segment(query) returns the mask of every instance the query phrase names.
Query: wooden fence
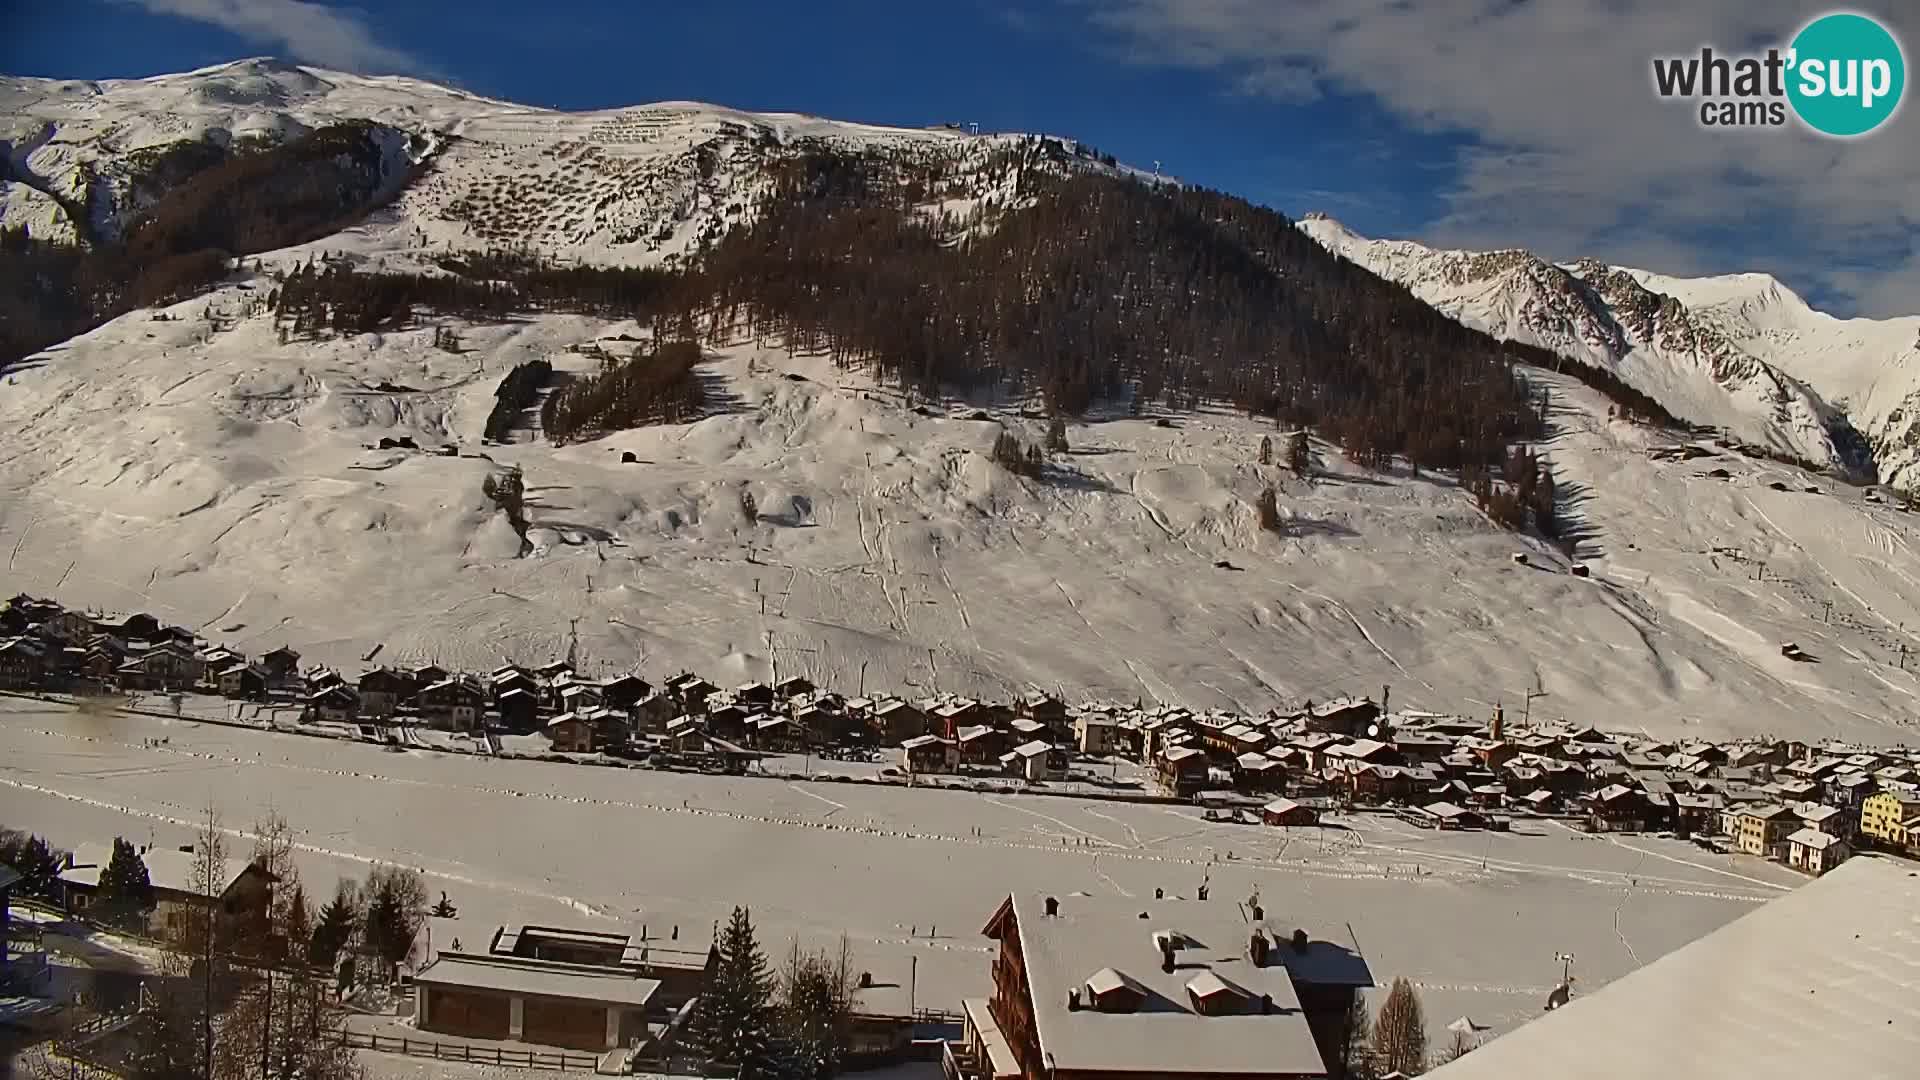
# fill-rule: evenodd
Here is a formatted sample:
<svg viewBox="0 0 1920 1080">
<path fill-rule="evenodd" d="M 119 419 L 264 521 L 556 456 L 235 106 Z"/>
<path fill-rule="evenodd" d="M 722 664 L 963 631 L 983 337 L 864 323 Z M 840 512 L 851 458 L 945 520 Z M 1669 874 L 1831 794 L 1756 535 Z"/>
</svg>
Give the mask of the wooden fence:
<svg viewBox="0 0 1920 1080">
<path fill-rule="evenodd" d="M 599 1059 L 593 1055 L 560 1051 L 515 1050 L 456 1043 L 346 1031 L 342 1034 L 346 1045 L 355 1048 L 468 1063 L 560 1072 L 593 1072 Z"/>
</svg>

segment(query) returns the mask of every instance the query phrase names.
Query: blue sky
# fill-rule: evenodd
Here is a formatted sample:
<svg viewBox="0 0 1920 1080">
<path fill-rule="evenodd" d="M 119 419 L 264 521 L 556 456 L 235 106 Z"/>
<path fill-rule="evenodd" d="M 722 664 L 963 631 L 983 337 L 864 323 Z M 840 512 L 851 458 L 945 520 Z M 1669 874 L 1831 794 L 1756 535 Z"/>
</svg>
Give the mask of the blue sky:
<svg viewBox="0 0 1920 1080">
<path fill-rule="evenodd" d="M 87 78 L 149 76 L 265 53 L 343 70 L 410 73 L 515 101 L 576 110 L 678 98 L 887 123 L 977 121 L 984 129 L 1044 131 L 1073 136 L 1129 160 L 1295 213 L 1322 208 L 1361 232 L 1472 247 L 1529 246 L 1555 259 L 1589 255 L 1678 274 L 1769 270 L 1824 307 L 1876 315 L 1920 310 L 1915 143 L 1910 109 L 1868 140 L 1840 144 L 1789 131 L 1704 133 L 1685 106 L 1653 99 L 1647 74 L 1652 56 L 1784 39 L 1823 7 L 1784 0 L 1021 0 L 949 0 L 942 4 L 712 0 L 698 4 L 402 0 L 353 6 L 300 0 L 67 0 L 14 14 L 0 64 L 8 74 Z"/>
</svg>

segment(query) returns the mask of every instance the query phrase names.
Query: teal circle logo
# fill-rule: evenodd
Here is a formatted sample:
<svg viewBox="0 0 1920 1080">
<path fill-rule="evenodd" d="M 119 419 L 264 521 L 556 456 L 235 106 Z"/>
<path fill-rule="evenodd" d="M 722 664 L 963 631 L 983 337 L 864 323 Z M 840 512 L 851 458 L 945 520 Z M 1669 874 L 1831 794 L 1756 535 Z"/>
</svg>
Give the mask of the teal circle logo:
<svg viewBox="0 0 1920 1080">
<path fill-rule="evenodd" d="M 1817 18 L 1801 30 L 1790 45 L 1788 97 L 1797 115 L 1811 128 L 1826 135 L 1842 137 L 1860 136 L 1877 128 L 1896 112 L 1904 91 L 1904 58 L 1898 42 L 1888 30 L 1871 18 L 1851 13 L 1834 13 Z"/>
</svg>

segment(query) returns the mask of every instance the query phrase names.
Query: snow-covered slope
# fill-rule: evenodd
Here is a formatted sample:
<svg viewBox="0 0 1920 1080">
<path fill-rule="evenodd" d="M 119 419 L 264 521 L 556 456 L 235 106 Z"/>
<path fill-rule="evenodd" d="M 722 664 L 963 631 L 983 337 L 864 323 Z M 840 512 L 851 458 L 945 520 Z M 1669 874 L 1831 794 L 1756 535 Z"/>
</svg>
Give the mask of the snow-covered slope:
<svg viewBox="0 0 1920 1080">
<path fill-rule="evenodd" d="M 1645 429 L 1606 419 L 1606 400 L 1551 374 L 1561 430 L 1546 444 L 1594 577 L 1573 578 L 1558 554 L 1492 527 L 1448 481 L 1361 473 L 1323 447 L 1326 476 L 1310 485 L 1256 461 L 1265 424 L 1208 412 L 1161 427 L 1148 418 L 1077 424 L 1051 481 L 1023 481 L 988 460 L 1000 422 L 1036 439 L 1043 423 L 985 401 L 922 412 L 826 360 L 751 341 L 711 341 L 713 416 L 557 448 L 534 440 L 477 448 L 497 380 L 516 362 L 546 356 L 563 368 L 595 368 L 588 345 L 624 350 L 643 327 L 565 315 L 459 329 L 461 352 L 434 348 L 432 329 L 283 345 L 255 301 L 271 283 L 259 278 L 159 312 L 133 312 L 59 348 L 0 388 L 0 540 L 11 588 L 119 609 L 144 608 L 256 651 L 288 641 L 314 658 L 352 667 L 379 644 L 381 658 L 483 666 L 562 654 L 574 618 L 589 662 L 664 673 L 686 664 L 721 678 L 803 670 L 831 686 L 1005 693 L 1040 684 L 1079 695 L 1251 708 L 1392 684 L 1394 704 L 1478 713 L 1540 687 L 1535 713 L 1675 733 L 1770 731 L 1879 737 L 1911 718 L 1919 678 L 1895 664 L 1907 624 L 1920 625 L 1920 564 L 1913 518 L 1797 471 L 1736 456 L 1681 465 L 1649 460 Z M 487 473 L 510 463 L 525 469 L 531 527 L 526 548 L 480 490 Z M 1261 532 L 1253 506 L 1266 485 L 1278 490 L 1286 536 Z M 1820 661 L 1796 664 L 1779 653 L 1791 639 Z M 366 448 L 405 435 L 423 452 Z"/>
<path fill-rule="evenodd" d="M 960 163 L 980 162 L 1024 135 L 971 136 L 951 128 L 901 129 L 833 121 L 792 114 L 757 114 L 697 103 L 671 102 L 573 114 L 501 102 L 414 79 L 361 76 L 255 58 L 178 75 L 90 82 L 0 77 L 0 149 L 13 164 L 0 219 L 44 237 L 73 239 L 77 230 L 60 200 L 93 216 L 92 226 L 108 235 L 154 195 L 145 179 L 166 151 L 204 141 L 226 146 L 284 140 L 332 123 L 365 119 L 405 134 L 436 156 L 434 171 L 356 238 L 363 247 L 414 249 L 521 247 L 583 262 L 637 266 L 672 259 L 701 237 L 749 214 L 768 180 L 764 165 L 779 152 L 801 142 L 875 149 Z M 1005 199 L 992 177 L 966 191 L 966 206 Z M 1070 140 L 1057 140 L 1071 153 L 1086 153 Z"/>
<path fill-rule="evenodd" d="M 1586 260 L 1558 266 L 1520 249 L 1486 252 L 1435 249 L 1410 241 L 1368 239 L 1323 215 L 1307 215 L 1299 227 L 1329 249 L 1411 289 L 1416 295 L 1455 319 L 1501 338 L 1537 345 L 1570 359 L 1610 369 L 1685 419 L 1725 429 L 1745 441 L 1823 465 L 1857 469 L 1872 462 L 1886 482 L 1912 487 L 1920 448 L 1920 317 L 1885 320 L 1843 320 L 1815 310 L 1774 278 L 1758 273 L 1685 280 Z"/>
</svg>

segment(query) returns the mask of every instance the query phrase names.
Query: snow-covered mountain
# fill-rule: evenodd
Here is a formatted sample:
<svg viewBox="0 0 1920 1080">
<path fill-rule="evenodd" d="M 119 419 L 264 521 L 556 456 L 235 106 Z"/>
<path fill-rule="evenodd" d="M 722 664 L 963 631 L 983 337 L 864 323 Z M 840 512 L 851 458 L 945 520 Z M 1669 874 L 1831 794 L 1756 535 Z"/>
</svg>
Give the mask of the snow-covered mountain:
<svg viewBox="0 0 1920 1080">
<path fill-rule="evenodd" d="M 922 129 L 882 127 L 789 114 L 758 114 L 698 103 L 668 102 L 574 114 L 498 101 L 411 78 L 362 76 L 260 58 L 147 79 L 88 81 L 0 78 L 0 154 L 11 176 L 0 202 L 0 222 L 45 238 L 73 240 L 86 228 L 107 236 L 163 191 L 166 173 L 206 164 L 210 152 L 280 143 L 330 124 L 366 120 L 392 132 L 414 159 L 432 158 L 433 168 L 358 244 L 392 249 L 516 247 L 588 263 L 631 266 L 670 261 L 700 239 L 749 214 L 768 181 L 767 164 L 785 152 L 808 144 L 874 149 L 959 163 L 980 162 L 1029 135 L 971 135 L 951 126 Z M 1006 198 L 998 177 L 981 176 L 941 209 L 957 212 Z M 1067 139 L 1056 139 L 1060 153 L 1088 167 L 1128 171 Z"/>
<path fill-rule="evenodd" d="M 1011 400 L 912 401 L 821 354 L 723 325 L 704 332 L 710 415 L 556 446 L 521 428 L 503 445 L 480 445 L 502 378 L 533 359 L 580 378 L 653 332 L 638 320 L 545 312 L 475 323 L 446 317 L 373 333 L 289 337 L 266 303 L 280 272 L 324 254 L 363 264 L 432 266 L 436 253 L 513 245 L 584 263 L 664 264 L 754 208 L 774 165 L 817 139 L 960 163 L 917 207 L 960 215 L 1016 197 L 996 154 L 1030 137 L 889 128 L 675 103 L 573 115 L 500 102 L 429 84 L 247 61 L 182 75 L 93 83 L 0 79 L 5 221 L 46 237 L 110 239 L 171 181 L 242 149 L 348 121 L 372 125 L 383 177 L 405 166 L 412 181 L 395 201 L 339 233 L 249 258 L 210 291 L 159 309 L 129 311 L 33 356 L 0 383 L 0 538 L 10 588 L 158 615 L 256 652 L 282 643 L 351 669 L 365 656 L 478 667 L 561 654 L 575 630 L 588 657 L 657 675 L 681 666 L 742 679 L 798 669 L 839 688 L 993 693 L 1057 686 L 1070 694 L 1247 709 L 1392 685 L 1395 705 L 1481 713 L 1532 690 L 1534 714 L 1688 735 L 1724 732 L 1885 736 L 1920 696 L 1920 676 L 1898 665 L 1909 622 L 1920 626 L 1920 564 L 1908 515 L 1788 467 L 1734 455 L 1694 465 L 1647 453 L 1672 439 L 1608 415 L 1606 398 L 1557 375 L 1549 455 L 1587 579 L 1547 544 L 1496 528 L 1448 478 L 1357 468 L 1321 443 L 1313 483 L 1259 460 L 1272 423 L 1217 411 L 1089 417 L 1041 482 L 993 464 L 998 432 L 1040 442 L 1046 427 Z M 1834 411 L 1843 406 L 1890 462 L 1912 423 L 1911 325 L 1858 323 L 1826 319 L 1783 291 L 1735 278 L 1683 283 L 1599 267 L 1554 268 L 1520 253 L 1475 256 L 1364 241 L 1319 220 L 1308 231 L 1465 318 L 1614 367 L 1680 412 L 1807 458 L 1836 459 Z M 486 478 L 509 466 L 525 473 L 525 521 L 516 525 L 485 493 Z M 1063 164 L 1125 172 L 1062 139 Z M 1259 525 L 1265 491 L 1277 492 L 1278 534 Z M 1821 664 L 1783 658 L 1789 639 Z"/>
<path fill-rule="evenodd" d="M 1920 480 L 1920 316 L 1887 320 L 1843 319 L 1815 310 L 1776 278 L 1755 273 L 1688 279 L 1613 266 L 1589 259 L 1558 265 L 1524 250 L 1474 251 L 1435 249 L 1412 241 L 1369 239 L 1325 215 L 1309 214 L 1299 227 L 1330 250 L 1406 287 L 1448 316 L 1501 338 L 1541 346 L 1569 359 L 1610 369 L 1684 419 L 1724 429 L 1747 442 L 1824 466 L 1857 473 L 1876 466 L 1882 480 L 1906 488 Z"/>
</svg>

